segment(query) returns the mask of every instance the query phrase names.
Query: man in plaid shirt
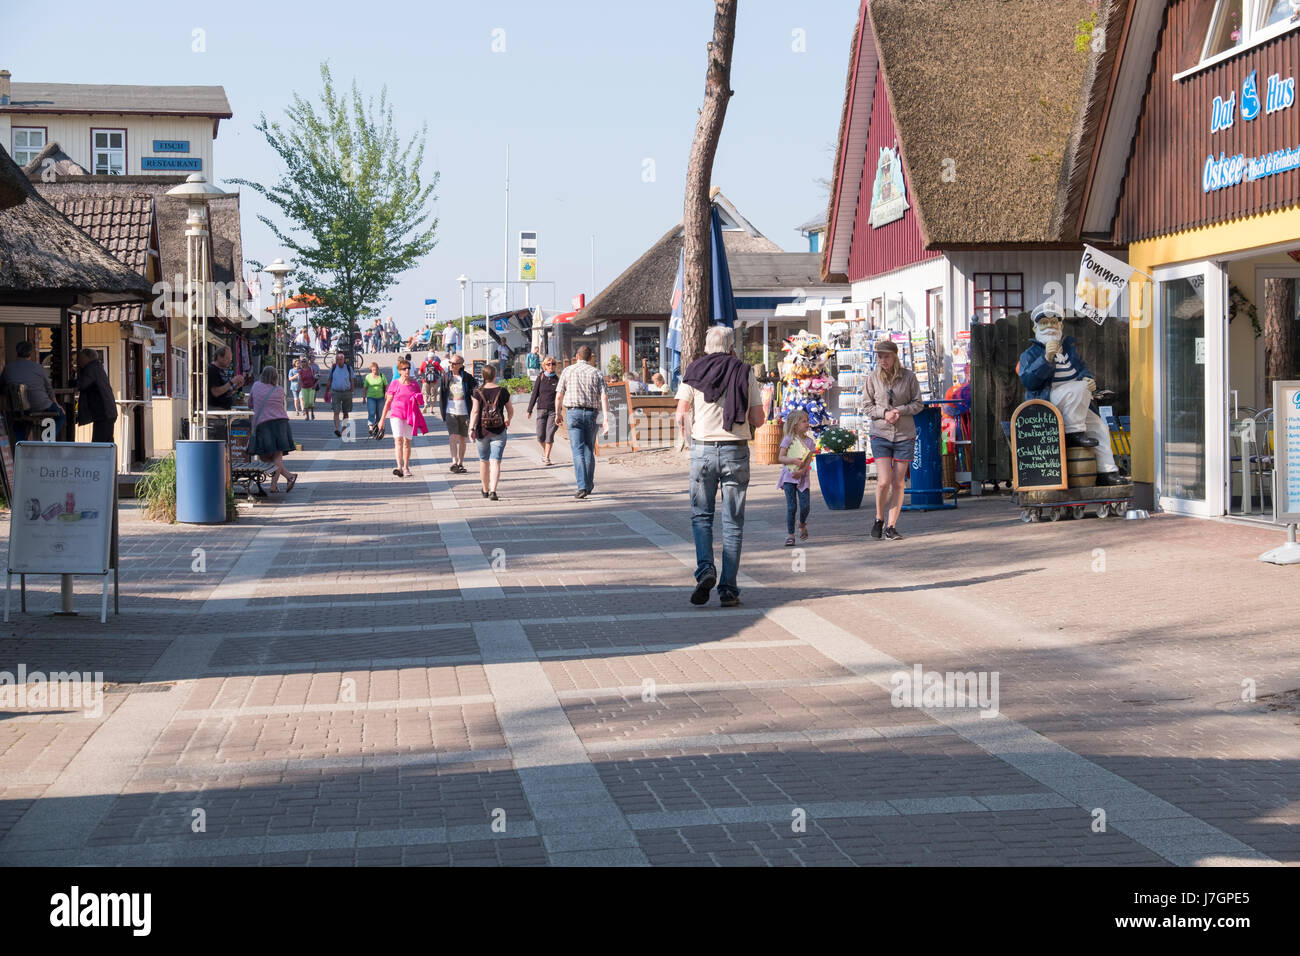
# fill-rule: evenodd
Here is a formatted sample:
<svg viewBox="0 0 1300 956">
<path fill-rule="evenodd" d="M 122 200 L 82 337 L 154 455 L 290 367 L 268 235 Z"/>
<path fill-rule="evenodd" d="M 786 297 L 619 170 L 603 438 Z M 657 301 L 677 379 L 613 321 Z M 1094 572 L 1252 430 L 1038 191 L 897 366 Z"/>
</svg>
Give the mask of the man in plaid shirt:
<svg viewBox="0 0 1300 956">
<path fill-rule="evenodd" d="M 604 375 L 590 363 L 593 350 L 584 344 L 577 352 L 578 361 L 564 370 L 559 377 L 556 395 L 556 417 L 564 421 L 569 434 L 577 488 L 575 499 L 585 499 L 593 490 L 595 462 L 594 450 L 598 403 L 604 415 L 601 436 L 608 436 L 610 415 Z"/>
</svg>

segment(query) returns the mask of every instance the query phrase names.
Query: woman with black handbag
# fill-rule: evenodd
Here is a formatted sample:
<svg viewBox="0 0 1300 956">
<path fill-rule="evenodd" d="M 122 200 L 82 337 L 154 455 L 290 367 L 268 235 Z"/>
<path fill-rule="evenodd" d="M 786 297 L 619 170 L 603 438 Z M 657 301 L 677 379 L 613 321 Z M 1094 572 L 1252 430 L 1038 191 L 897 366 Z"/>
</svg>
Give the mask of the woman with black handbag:
<svg viewBox="0 0 1300 956">
<path fill-rule="evenodd" d="M 497 488 L 499 483 L 501 464 L 513 411 L 508 390 L 496 384 L 497 370 L 494 364 L 485 364 L 482 369 L 483 385 L 474 392 L 470 418 L 470 437 L 476 441 L 480 460 L 481 493 L 483 497 L 498 500 Z"/>
</svg>

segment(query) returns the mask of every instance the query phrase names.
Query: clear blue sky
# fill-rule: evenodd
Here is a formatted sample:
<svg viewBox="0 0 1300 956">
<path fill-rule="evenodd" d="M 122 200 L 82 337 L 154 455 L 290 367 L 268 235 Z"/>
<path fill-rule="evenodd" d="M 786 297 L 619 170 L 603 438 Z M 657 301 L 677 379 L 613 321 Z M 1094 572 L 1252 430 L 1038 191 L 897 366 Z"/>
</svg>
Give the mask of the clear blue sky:
<svg viewBox="0 0 1300 956">
<path fill-rule="evenodd" d="M 262 113 L 279 118 L 293 91 L 314 99 L 319 90 L 319 62 L 327 59 L 340 86 L 355 78 L 365 94 L 387 86 L 399 127 L 408 135 L 427 122 L 426 172 L 438 171 L 438 244 L 419 267 L 402 276 L 385 308 L 406 332 L 420 324 L 424 298 L 437 297 L 442 321 L 459 315 L 458 275 L 500 282 L 504 257 L 504 153 L 510 144 L 510 270 L 516 275 L 516 231 L 534 228 L 540 236 L 538 279 L 555 281 L 555 305 L 565 308 L 575 293 L 591 293 L 591 235 L 596 234 L 596 291 L 608 283 L 681 218 L 686 161 L 704 88 L 705 46 L 711 37 L 713 5 L 705 0 L 666 0 L 657 4 L 579 0 L 403 3 L 221 3 L 207 9 L 172 4 L 128 9 L 74 1 L 7 5 L 0 37 L 0 65 L 22 81 L 224 86 L 235 117 L 221 123 L 214 159 L 217 182 L 233 177 L 273 182 L 278 159 L 254 127 Z M 815 180 L 830 177 L 858 0 L 821 0 L 807 5 L 775 0 L 740 0 L 730 102 L 712 179 L 756 227 L 788 251 L 805 249 L 796 227 L 826 207 L 826 191 Z M 273 211 L 259 197 L 245 190 L 242 207 L 244 256 L 266 262 L 285 253 L 255 214 Z M 206 52 L 192 52 L 192 30 L 206 30 Z M 535 285 L 532 304 L 551 305 L 551 290 Z M 646 159 L 654 162 L 654 182 L 643 181 Z M 482 311 L 482 285 L 468 312 Z M 522 292 L 513 288 L 511 307 L 522 306 Z M 795 52 L 801 30 L 805 52 Z"/>
</svg>

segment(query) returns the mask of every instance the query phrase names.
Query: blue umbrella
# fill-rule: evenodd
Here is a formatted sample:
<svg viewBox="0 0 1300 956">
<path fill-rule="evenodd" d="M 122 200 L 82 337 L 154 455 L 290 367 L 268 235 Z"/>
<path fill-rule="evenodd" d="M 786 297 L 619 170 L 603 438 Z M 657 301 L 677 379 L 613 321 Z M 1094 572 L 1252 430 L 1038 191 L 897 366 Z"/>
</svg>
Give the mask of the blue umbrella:
<svg viewBox="0 0 1300 956">
<path fill-rule="evenodd" d="M 711 264 L 710 311 L 711 325 L 723 325 L 730 328 L 735 328 L 737 315 L 735 302 L 723 238 L 721 218 L 717 204 L 713 203 L 711 210 Z"/>
<path fill-rule="evenodd" d="M 710 324 L 735 328 L 737 314 L 723 237 L 720 213 L 715 202 L 711 208 L 710 243 L 711 247 Z M 681 347 L 684 289 L 684 247 L 683 243 L 673 292 L 672 307 L 667 339 L 670 382 L 674 391 L 681 380 Z"/>
</svg>

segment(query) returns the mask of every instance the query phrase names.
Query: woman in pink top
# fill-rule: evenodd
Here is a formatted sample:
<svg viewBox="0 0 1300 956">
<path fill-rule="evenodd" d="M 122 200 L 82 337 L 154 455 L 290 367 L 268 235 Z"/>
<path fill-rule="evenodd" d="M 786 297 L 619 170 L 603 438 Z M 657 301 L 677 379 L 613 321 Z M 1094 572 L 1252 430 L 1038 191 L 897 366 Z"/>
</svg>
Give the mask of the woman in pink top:
<svg viewBox="0 0 1300 956">
<path fill-rule="evenodd" d="M 421 386 L 410 378 L 411 362 L 404 358 L 396 362 L 399 375 L 388 387 L 385 404 L 379 419 L 381 423 L 387 418 L 394 432 L 396 467 L 392 472 L 399 477 L 413 476 L 409 466 L 413 436 L 428 433 L 428 428 L 422 413 L 423 397 Z"/>
<path fill-rule="evenodd" d="M 287 484 L 286 491 L 292 490 L 299 475 L 288 472 L 283 463 L 283 455 L 297 449 L 292 436 L 286 407 L 284 390 L 278 386 L 278 376 L 275 368 L 268 366 L 262 370 L 258 382 L 253 385 L 250 391 L 253 433 L 248 444 L 248 453 L 276 466 L 271 478 L 270 492 L 278 492 L 278 478 L 285 477 Z"/>
</svg>

